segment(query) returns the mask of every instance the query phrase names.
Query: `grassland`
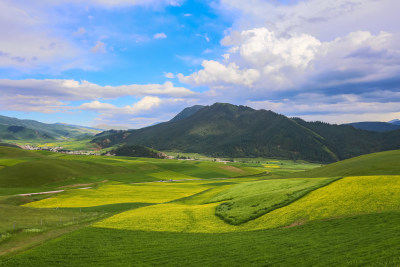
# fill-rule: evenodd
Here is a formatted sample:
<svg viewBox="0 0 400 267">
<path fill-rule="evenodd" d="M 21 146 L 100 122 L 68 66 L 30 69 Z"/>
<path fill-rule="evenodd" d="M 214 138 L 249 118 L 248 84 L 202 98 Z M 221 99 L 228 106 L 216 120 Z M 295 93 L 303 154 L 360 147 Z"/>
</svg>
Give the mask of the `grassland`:
<svg viewBox="0 0 400 267">
<path fill-rule="evenodd" d="M 215 214 L 228 223 L 236 225 L 252 220 L 281 207 L 285 206 L 310 192 L 336 180 L 333 178 L 312 178 L 310 179 L 295 179 L 273 180 L 239 184 L 229 190 L 220 193 L 208 201 L 213 202 L 224 202 L 217 206 Z"/>
<path fill-rule="evenodd" d="M 155 266 L 309 266 L 396 266 L 400 265 L 399 248 L 399 236 L 400 226 L 398 222 L 400 218 L 400 212 L 387 212 L 324 221 L 320 221 L 297 227 L 274 229 L 261 231 L 226 233 L 179 233 L 120 230 L 89 227 L 56 239 L 36 248 L 12 257 L 1 258 L 0 266 Z"/>
<path fill-rule="evenodd" d="M 74 156 L 44 152 L 24 154 L 17 150 L 6 152 L 0 150 L 0 159 L 5 160 L 1 171 L 38 159 L 51 162 L 99 164 L 116 168 L 112 173 L 92 173 L 56 181 L 51 181 L 37 188 L 62 187 L 67 191 L 51 196 L 20 197 L 12 196 L 0 196 L 0 214 L 14 214 L 12 218 L 4 222 L 0 250 L 27 235 L 41 237 L 48 233 L 74 225 L 76 232 L 67 233 L 51 241 L 45 242 L 34 248 L 21 253 L 0 256 L 0 266 L 55 266 L 120 266 L 141 265 L 241 266 L 245 265 L 300 266 L 335 266 L 352 265 L 398 266 L 400 262 L 399 224 L 400 214 L 400 172 L 396 163 L 400 156 L 400 150 L 369 155 L 313 169 L 313 164 L 268 159 L 263 161 L 224 163 L 205 161 L 164 160 L 118 157 Z M 20 228 L 19 233 L 13 232 L 13 221 L 22 220 L 30 216 L 33 222 L 41 218 L 54 218 L 47 228 L 29 225 Z M 15 187 L 9 187 L 9 192 L 15 192 Z M 35 234 L 28 231 L 42 231 Z M 59 225 L 60 218 L 65 224 Z M 82 186 L 91 188 L 82 190 Z"/>
<path fill-rule="evenodd" d="M 75 184 L 89 184 L 98 183 L 106 180 L 126 183 L 143 182 L 175 179 L 203 179 L 232 177 L 257 174 L 261 171 L 244 166 L 240 167 L 230 166 L 220 163 L 193 161 L 164 160 L 141 158 L 89 156 L 69 155 L 44 151 L 25 151 L 20 149 L 0 146 L 0 189 L 0 195 L 12 193 L 23 193 L 53 190 L 63 186 Z"/>
</svg>

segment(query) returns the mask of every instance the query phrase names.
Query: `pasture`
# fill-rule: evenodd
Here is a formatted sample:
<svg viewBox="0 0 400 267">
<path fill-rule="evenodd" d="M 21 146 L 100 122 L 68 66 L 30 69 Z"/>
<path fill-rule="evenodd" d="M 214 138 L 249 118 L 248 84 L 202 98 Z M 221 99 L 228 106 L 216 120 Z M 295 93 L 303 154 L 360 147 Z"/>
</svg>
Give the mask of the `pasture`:
<svg viewBox="0 0 400 267">
<path fill-rule="evenodd" d="M 370 265 L 395 266 L 399 264 L 400 177 L 396 164 L 389 165 L 400 156 L 400 150 L 368 155 L 311 170 L 312 164 L 269 159 L 264 162 L 235 162 L 226 164 L 212 161 L 163 160 L 119 157 L 74 156 L 44 152 L 30 152 L 26 154 L 13 150 L 7 154 L 15 157 L 3 157 L 4 163 L 0 173 L 6 169 L 39 159 L 45 162 L 61 161 L 77 169 L 81 168 L 88 171 L 83 175 L 67 177 L 35 184 L 37 190 L 50 188 L 66 190 L 58 194 L 24 197 L 5 194 L 19 192 L 17 185 L 11 182 L 24 178 L 4 179 L 10 190 L 0 190 L 0 214 L 11 216 L 0 222 L 0 250 L 13 251 L 0 256 L 0 266 L 52 266 L 56 265 L 71 266 L 188 265 L 194 266 L 293 265 L 305 266 Z M 110 166 L 108 172 L 98 174 L 85 166 Z M 371 161 L 375 164 L 373 169 L 367 166 Z M 41 226 L 43 217 L 49 224 Z M 30 247 L 23 245 L 27 239 Z M 28 189 L 20 186 L 21 192 Z"/>
</svg>

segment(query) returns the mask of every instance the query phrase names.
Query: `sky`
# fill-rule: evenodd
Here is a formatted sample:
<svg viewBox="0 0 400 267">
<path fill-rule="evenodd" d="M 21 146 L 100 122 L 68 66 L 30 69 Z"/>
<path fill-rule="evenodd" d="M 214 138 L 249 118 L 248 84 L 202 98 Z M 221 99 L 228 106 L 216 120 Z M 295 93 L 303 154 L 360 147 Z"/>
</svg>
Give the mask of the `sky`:
<svg viewBox="0 0 400 267">
<path fill-rule="evenodd" d="M 400 16 L 400 1 L 396 0 L 193 0 L 39 0 L 0 0 L 0 115 L 51 123 L 59 122 L 107 128 L 139 128 L 169 120 L 184 108 L 195 105 L 210 105 L 216 102 L 223 102 L 269 110 L 291 117 L 300 117 L 308 121 L 323 121 L 333 123 L 346 123 L 360 121 L 388 121 L 400 118 Z"/>
</svg>

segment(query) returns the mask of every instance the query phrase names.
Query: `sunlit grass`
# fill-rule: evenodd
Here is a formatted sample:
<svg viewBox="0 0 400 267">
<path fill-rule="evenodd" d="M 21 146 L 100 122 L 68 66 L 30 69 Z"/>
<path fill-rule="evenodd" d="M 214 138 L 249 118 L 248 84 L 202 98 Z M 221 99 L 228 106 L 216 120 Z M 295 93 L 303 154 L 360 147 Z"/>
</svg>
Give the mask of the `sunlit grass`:
<svg viewBox="0 0 400 267">
<path fill-rule="evenodd" d="M 120 203 L 132 203 L 136 202 L 141 203 L 162 203 L 189 196 L 198 193 L 207 189 L 208 188 L 200 184 L 182 183 L 164 183 L 156 182 L 154 183 L 126 185 L 120 184 L 111 184 L 102 186 L 97 189 L 88 189 L 84 190 L 80 189 L 69 190 L 69 191 L 56 197 L 26 204 L 25 206 L 43 208 L 68 207 L 90 207 L 102 205 L 106 205 Z"/>
<path fill-rule="evenodd" d="M 230 225 L 215 216 L 215 209 L 219 203 L 213 203 L 200 205 L 191 203 L 170 203 L 145 207 L 119 214 L 94 224 L 98 227 L 121 229 L 151 231 L 215 233 L 259 230 L 287 226 L 293 224 L 302 224 L 309 221 L 372 213 L 395 210 L 400 210 L 400 176 L 373 176 L 371 177 L 348 177 L 316 190 L 304 197 L 284 207 L 272 211 L 258 218 L 237 226 Z"/>
<path fill-rule="evenodd" d="M 292 202 L 302 197 L 311 191 L 321 187 L 335 180 L 332 178 L 306 178 L 302 179 L 279 179 L 253 182 L 249 183 L 243 183 L 235 186 L 228 190 L 222 192 L 210 199 L 210 202 L 217 202 L 226 201 L 216 207 L 216 214 L 228 223 L 237 225 L 261 216 L 271 211 L 287 205 Z"/>
<path fill-rule="evenodd" d="M 258 224 L 257 228 L 261 225 L 267 225 L 270 227 L 275 227 L 289 225 L 293 223 L 303 223 L 308 221 L 333 218 L 361 214 L 372 213 L 395 210 L 400 210 L 400 176 L 360 176 L 356 177 L 346 177 L 327 186 L 314 191 L 297 201 L 289 205 L 271 212 L 248 224 Z"/>
</svg>

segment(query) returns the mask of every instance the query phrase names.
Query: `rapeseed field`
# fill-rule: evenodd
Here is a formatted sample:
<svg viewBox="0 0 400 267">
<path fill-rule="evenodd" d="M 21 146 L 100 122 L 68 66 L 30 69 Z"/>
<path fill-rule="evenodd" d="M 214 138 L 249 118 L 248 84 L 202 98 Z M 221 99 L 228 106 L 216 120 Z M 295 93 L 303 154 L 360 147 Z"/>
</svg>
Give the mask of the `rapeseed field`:
<svg viewBox="0 0 400 267">
<path fill-rule="evenodd" d="M 169 183 L 156 182 L 152 183 L 147 183 L 127 185 L 125 184 L 110 184 L 102 186 L 97 189 L 88 189 L 84 190 L 80 189 L 69 190 L 69 191 L 56 197 L 50 198 L 35 202 L 28 203 L 25 206 L 40 208 L 73 207 L 89 207 L 121 203 L 162 203 L 189 196 L 198 193 L 207 189 L 207 187 L 199 183 Z"/>
<path fill-rule="evenodd" d="M 220 203 L 213 203 L 198 205 L 190 205 L 179 203 L 170 203 L 145 207 L 121 213 L 99 222 L 93 226 L 97 227 L 130 230 L 169 232 L 214 233 L 260 230 L 302 224 L 310 221 L 395 210 L 400 210 L 400 176 L 367 176 L 365 177 L 347 177 L 312 192 L 300 199 L 288 205 L 270 212 L 258 218 L 236 226 L 227 224 L 215 215 L 215 209 Z"/>
</svg>

